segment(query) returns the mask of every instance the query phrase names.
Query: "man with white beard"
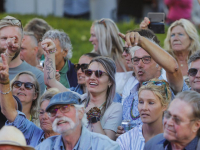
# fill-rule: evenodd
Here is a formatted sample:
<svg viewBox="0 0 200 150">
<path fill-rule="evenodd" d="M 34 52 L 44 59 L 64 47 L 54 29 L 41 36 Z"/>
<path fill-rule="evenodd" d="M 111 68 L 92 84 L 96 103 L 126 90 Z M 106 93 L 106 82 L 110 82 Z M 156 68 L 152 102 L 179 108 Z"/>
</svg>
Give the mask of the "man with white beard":
<svg viewBox="0 0 200 150">
<path fill-rule="evenodd" d="M 47 139 L 37 146 L 36 149 L 39 150 L 74 150 L 83 149 L 98 150 L 107 149 L 112 150 L 116 150 L 120 149 L 118 144 L 114 141 L 113 141 L 106 136 L 101 134 L 91 132 L 85 127 L 87 123 L 87 122 L 84 105 L 83 104 L 79 104 L 80 98 L 78 95 L 73 92 L 69 91 L 69 92 L 60 93 L 55 95 L 50 101 L 46 109 L 52 123 L 53 130 L 58 133 L 60 133 L 61 134 L 57 136 L 53 136 Z"/>
</svg>

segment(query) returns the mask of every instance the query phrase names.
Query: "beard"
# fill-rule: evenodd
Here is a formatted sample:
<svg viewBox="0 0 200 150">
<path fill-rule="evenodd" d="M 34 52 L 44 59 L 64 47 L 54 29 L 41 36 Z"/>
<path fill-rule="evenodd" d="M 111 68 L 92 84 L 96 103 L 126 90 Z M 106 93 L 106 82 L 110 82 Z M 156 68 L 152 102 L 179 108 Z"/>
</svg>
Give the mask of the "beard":
<svg viewBox="0 0 200 150">
<path fill-rule="evenodd" d="M 62 135 L 68 135 L 70 132 L 71 131 L 75 129 L 77 127 L 78 123 L 77 121 L 76 125 L 70 118 L 64 116 L 60 118 L 57 118 L 54 120 L 52 125 L 53 131 L 58 133 Z M 60 127 L 57 125 L 59 121 L 68 122 L 68 123 L 70 127 L 64 126 L 66 127 Z"/>
<path fill-rule="evenodd" d="M 20 53 L 20 49 L 22 48 L 19 48 L 16 52 L 14 56 L 11 61 L 15 59 Z"/>
</svg>

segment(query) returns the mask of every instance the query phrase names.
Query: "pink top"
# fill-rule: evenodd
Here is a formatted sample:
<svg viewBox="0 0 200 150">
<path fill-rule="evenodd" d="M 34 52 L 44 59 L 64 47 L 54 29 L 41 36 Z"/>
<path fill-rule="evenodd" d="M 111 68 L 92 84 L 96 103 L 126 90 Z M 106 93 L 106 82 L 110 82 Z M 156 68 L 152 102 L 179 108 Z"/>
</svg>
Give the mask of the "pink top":
<svg viewBox="0 0 200 150">
<path fill-rule="evenodd" d="M 192 7 L 193 0 L 164 0 L 165 4 L 168 6 L 169 10 L 167 18 L 167 22 L 173 22 L 182 18 L 190 20 L 191 19 L 191 15 Z"/>
</svg>

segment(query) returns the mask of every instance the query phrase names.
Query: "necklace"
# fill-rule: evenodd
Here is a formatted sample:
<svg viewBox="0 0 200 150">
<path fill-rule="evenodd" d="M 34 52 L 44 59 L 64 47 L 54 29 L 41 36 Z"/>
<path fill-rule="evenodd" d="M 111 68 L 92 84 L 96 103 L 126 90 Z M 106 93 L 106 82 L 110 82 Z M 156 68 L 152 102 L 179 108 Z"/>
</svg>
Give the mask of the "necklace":
<svg viewBox="0 0 200 150">
<path fill-rule="evenodd" d="M 134 116 L 132 110 L 133 110 L 133 106 L 135 99 L 133 99 L 131 106 L 130 114 L 132 119 L 135 120 L 139 118 L 140 118 L 140 114 L 136 116 Z"/>
</svg>

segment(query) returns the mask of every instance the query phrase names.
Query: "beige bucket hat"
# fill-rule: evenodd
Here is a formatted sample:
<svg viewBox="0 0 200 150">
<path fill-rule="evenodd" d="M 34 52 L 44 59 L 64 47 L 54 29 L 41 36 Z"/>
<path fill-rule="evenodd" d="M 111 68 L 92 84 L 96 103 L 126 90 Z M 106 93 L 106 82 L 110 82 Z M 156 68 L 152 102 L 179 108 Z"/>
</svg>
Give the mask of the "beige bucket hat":
<svg viewBox="0 0 200 150">
<path fill-rule="evenodd" d="M 33 147 L 29 146 L 26 145 L 26 141 L 24 136 L 22 132 L 20 130 L 13 126 L 4 126 L 0 131 L 0 146 L 3 145 L 9 145 L 16 146 L 22 148 L 24 149 L 22 150 L 36 150 Z"/>
</svg>

